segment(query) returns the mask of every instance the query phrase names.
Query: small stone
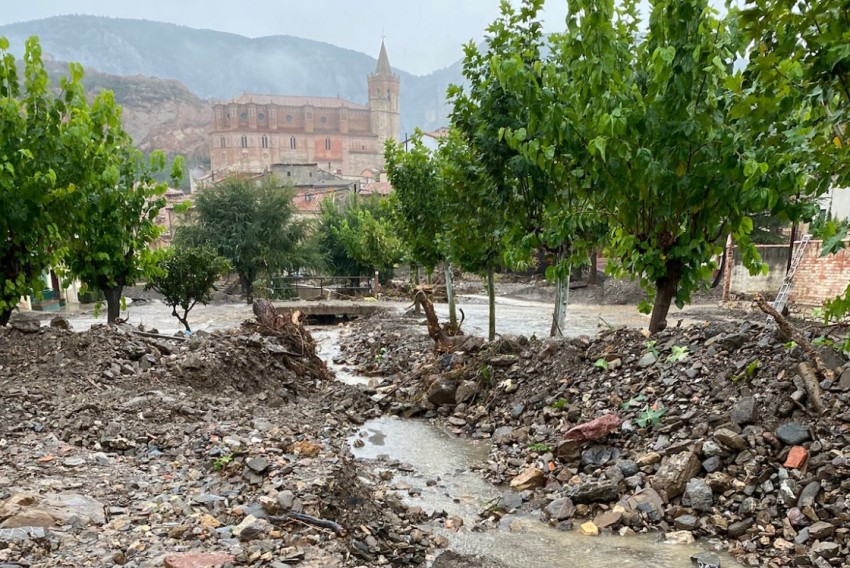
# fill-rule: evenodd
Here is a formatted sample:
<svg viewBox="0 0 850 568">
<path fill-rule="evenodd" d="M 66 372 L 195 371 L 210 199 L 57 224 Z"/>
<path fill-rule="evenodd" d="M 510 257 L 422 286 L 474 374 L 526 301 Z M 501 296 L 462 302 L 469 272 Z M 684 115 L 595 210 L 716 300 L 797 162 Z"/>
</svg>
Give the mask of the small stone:
<svg viewBox="0 0 850 568">
<path fill-rule="evenodd" d="M 683 530 L 694 530 L 697 526 L 698 522 L 698 518 L 696 516 L 687 514 L 674 518 L 674 525 L 676 529 Z"/>
<path fill-rule="evenodd" d="M 797 501 L 797 507 L 801 509 L 801 510 L 814 505 L 817 496 L 821 489 L 821 483 L 818 481 L 812 481 L 803 488 Z"/>
<path fill-rule="evenodd" d="M 211 553 L 190 552 L 186 553 L 174 554 L 165 557 L 164 564 L 165 568 L 220 568 L 226 564 L 234 562 L 235 558 L 232 555 L 221 552 Z"/>
<path fill-rule="evenodd" d="M 811 549 L 813 553 L 822 558 L 827 559 L 831 559 L 837 557 L 840 552 L 840 546 L 836 543 L 827 541 L 823 541 L 814 544 Z"/>
<path fill-rule="evenodd" d="M 672 544 L 689 545 L 694 543 L 695 541 L 694 537 L 692 533 L 688 531 L 683 530 L 681 531 L 676 531 L 665 534 L 664 541 L 665 543 Z"/>
<path fill-rule="evenodd" d="M 683 493 L 685 489 L 687 482 L 697 474 L 701 468 L 701 463 L 695 453 L 691 452 L 681 452 L 670 457 L 666 462 L 662 464 L 658 471 L 651 479 L 651 485 L 656 491 L 666 493 L 667 499 L 671 499 Z"/>
<path fill-rule="evenodd" d="M 711 511 L 713 504 L 713 492 L 706 482 L 702 479 L 695 478 L 688 481 L 682 498 L 682 505 L 691 507 L 697 511 L 706 512 Z"/>
<path fill-rule="evenodd" d="M 619 488 L 617 482 L 607 481 L 599 482 L 588 482 L 572 487 L 569 491 L 569 496 L 574 503 L 586 504 L 597 503 L 604 503 L 618 500 Z"/>
<path fill-rule="evenodd" d="M 650 351 L 644 354 L 639 360 L 637 364 L 639 368 L 643 369 L 649 367 L 653 365 L 657 362 L 658 358 L 654 353 Z"/>
<path fill-rule="evenodd" d="M 790 451 L 784 464 L 784 467 L 791 469 L 801 469 L 806 462 L 808 457 L 808 452 L 804 446 L 793 446 Z"/>
<path fill-rule="evenodd" d="M 549 503 L 544 510 L 544 513 L 547 518 L 557 521 L 561 521 L 572 517 L 575 513 L 576 509 L 570 498 L 558 498 Z"/>
<path fill-rule="evenodd" d="M 612 510 L 602 513 L 601 513 L 594 518 L 593 523 L 598 527 L 602 529 L 615 527 L 621 523 L 623 516 L 622 512 Z"/>
<path fill-rule="evenodd" d="M 698 568 L 721 568 L 721 563 L 720 559 L 716 554 L 709 552 L 699 552 L 690 557 L 692 563 L 696 564 Z"/>
<path fill-rule="evenodd" d="M 714 434 L 715 439 L 722 445 L 733 450 L 741 451 L 747 448 L 747 442 L 741 435 L 736 433 L 731 430 L 724 428 L 722 428 L 717 430 Z"/>
<path fill-rule="evenodd" d="M 545 474 L 541 469 L 535 468 L 528 468 L 513 479 L 510 483 L 510 487 L 515 490 L 520 491 L 542 487 L 545 483 Z"/>
<path fill-rule="evenodd" d="M 775 433 L 778 438 L 788 445 L 799 445 L 810 439 L 810 433 L 808 428 L 792 422 L 784 424 L 777 429 Z"/>
<path fill-rule="evenodd" d="M 508 511 L 518 509 L 522 506 L 523 500 L 523 494 L 515 491 L 506 491 L 501 496 L 499 502 L 499 508 Z"/>
<path fill-rule="evenodd" d="M 263 457 L 259 457 L 257 458 L 250 458 L 245 462 L 248 467 L 252 470 L 257 473 L 261 473 L 265 471 L 270 465 L 269 460 Z"/>
<path fill-rule="evenodd" d="M 591 521 L 588 521 L 580 525 L 580 531 L 583 535 L 588 536 L 598 536 L 600 531 L 598 527 Z"/>
<path fill-rule="evenodd" d="M 616 465 L 620 468 L 624 476 L 628 477 L 637 474 L 639 470 L 638 464 L 632 460 L 619 460 Z"/>
<path fill-rule="evenodd" d="M 616 430 L 623 421 L 617 416 L 612 414 L 606 414 L 593 420 L 576 426 L 568 430 L 564 435 L 564 439 L 570 441 L 579 441 L 583 442 L 597 440 Z"/>
<path fill-rule="evenodd" d="M 447 405 L 451 405 L 455 404 L 456 393 L 458 386 L 456 382 L 442 377 L 437 377 L 428 389 L 426 396 L 429 402 L 436 406 Z"/>
<path fill-rule="evenodd" d="M 739 425 L 746 424 L 751 424 L 757 422 L 756 402 L 754 397 L 749 396 L 739 399 L 733 406 L 730 412 L 730 417 L 731 421 Z"/>
<path fill-rule="evenodd" d="M 740 521 L 732 523 L 728 526 L 727 535 L 731 538 L 738 538 L 745 534 L 749 528 L 753 526 L 755 522 L 754 518 L 749 517 Z"/>
<path fill-rule="evenodd" d="M 706 472 L 711 473 L 718 470 L 721 466 L 722 462 L 720 457 L 715 455 L 706 459 L 702 463 L 703 468 Z"/>
<path fill-rule="evenodd" d="M 829 522 L 820 521 L 813 524 L 809 527 L 809 533 L 812 538 L 819 539 L 825 539 L 831 537 L 835 532 L 835 526 Z"/>
</svg>

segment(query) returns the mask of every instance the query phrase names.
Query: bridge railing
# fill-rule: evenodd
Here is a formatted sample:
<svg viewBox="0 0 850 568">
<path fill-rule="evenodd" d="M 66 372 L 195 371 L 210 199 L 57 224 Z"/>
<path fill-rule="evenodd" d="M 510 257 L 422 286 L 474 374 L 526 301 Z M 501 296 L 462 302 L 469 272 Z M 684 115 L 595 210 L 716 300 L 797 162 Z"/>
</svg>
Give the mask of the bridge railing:
<svg viewBox="0 0 850 568">
<path fill-rule="evenodd" d="M 353 298 L 373 294 L 371 278 L 363 277 L 335 276 L 278 276 L 271 279 L 272 290 L 274 299 L 289 300 L 340 299 Z"/>
</svg>

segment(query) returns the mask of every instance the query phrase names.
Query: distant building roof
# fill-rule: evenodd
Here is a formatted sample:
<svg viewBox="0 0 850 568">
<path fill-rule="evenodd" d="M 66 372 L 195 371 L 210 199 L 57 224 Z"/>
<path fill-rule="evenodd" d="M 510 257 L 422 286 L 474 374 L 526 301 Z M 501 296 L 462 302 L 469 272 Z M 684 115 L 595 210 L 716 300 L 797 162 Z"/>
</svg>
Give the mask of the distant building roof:
<svg viewBox="0 0 850 568">
<path fill-rule="evenodd" d="M 263 105 L 272 104 L 282 106 L 290 106 L 295 107 L 312 106 L 318 108 L 346 108 L 358 110 L 368 110 L 369 107 L 337 97 L 305 96 L 250 94 L 245 93 L 231 100 L 230 103 L 241 104 L 254 104 Z"/>
<path fill-rule="evenodd" d="M 386 49 L 384 42 L 382 41 L 379 56 L 376 67 L 375 72 L 376 75 L 392 75 L 392 70 L 390 66 Z"/>
<path fill-rule="evenodd" d="M 359 193 L 362 195 L 367 195 L 378 194 L 384 196 L 389 195 L 393 190 L 392 185 L 388 182 L 380 182 L 372 182 L 364 185 Z"/>
</svg>

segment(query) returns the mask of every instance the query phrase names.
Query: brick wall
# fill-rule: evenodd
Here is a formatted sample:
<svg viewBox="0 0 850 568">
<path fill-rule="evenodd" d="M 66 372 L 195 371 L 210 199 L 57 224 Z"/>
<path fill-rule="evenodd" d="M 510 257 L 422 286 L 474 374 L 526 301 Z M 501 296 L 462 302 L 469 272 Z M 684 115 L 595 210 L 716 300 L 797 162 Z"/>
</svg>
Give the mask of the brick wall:
<svg viewBox="0 0 850 568">
<path fill-rule="evenodd" d="M 846 248 L 834 255 L 820 256 L 822 241 L 812 239 L 807 246 L 802 259 L 794 276 L 794 283 L 790 297 L 790 303 L 807 306 L 819 306 L 826 300 L 841 294 L 850 282 L 850 251 Z M 787 262 L 787 247 L 783 245 L 763 245 L 758 248 L 764 262 L 768 263 L 769 271 L 767 275 L 750 276 L 747 269 L 743 267 L 736 249 L 732 252 L 731 276 L 728 280 L 728 291 L 732 293 L 750 294 L 761 293 L 772 295 L 777 293 L 784 279 Z M 844 243 L 850 247 L 850 242 Z"/>
<path fill-rule="evenodd" d="M 818 306 L 822 304 L 824 300 L 832 298 L 842 293 L 850 282 L 850 251 L 846 248 L 833 255 L 820 257 L 821 241 L 812 240 L 807 247 L 794 277 L 794 285 L 791 295 L 791 301 L 797 305 Z"/>
</svg>

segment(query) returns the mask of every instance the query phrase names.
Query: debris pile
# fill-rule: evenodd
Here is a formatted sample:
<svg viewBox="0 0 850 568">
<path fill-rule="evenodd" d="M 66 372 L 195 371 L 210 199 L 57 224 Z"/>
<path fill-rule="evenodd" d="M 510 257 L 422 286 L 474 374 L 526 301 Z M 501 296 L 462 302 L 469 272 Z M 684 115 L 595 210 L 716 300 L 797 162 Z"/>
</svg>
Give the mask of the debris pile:
<svg viewBox="0 0 850 568">
<path fill-rule="evenodd" d="M 801 347 L 759 324 L 713 323 L 697 327 L 667 330 L 649 339 L 638 331 L 614 330 L 595 338 L 529 340 L 523 337 L 503 338 L 487 345 L 471 338 L 451 353 L 435 354 L 424 330 L 400 320 L 371 321 L 348 333 L 338 363 L 391 372 L 382 382 L 363 391 L 390 413 L 438 418 L 455 434 L 492 441 L 491 459 L 483 474 L 510 487 L 494 516 L 518 508 L 539 512 L 544 521 L 567 528 L 574 522 L 588 535 L 608 530 L 624 533 L 659 528 L 672 540 L 719 536 L 745 565 L 840 566 L 850 551 L 850 365 L 838 351 L 821 345 L 819 356 L 835 377 L 811 381 L 815 368 Z"/>
</svg>

